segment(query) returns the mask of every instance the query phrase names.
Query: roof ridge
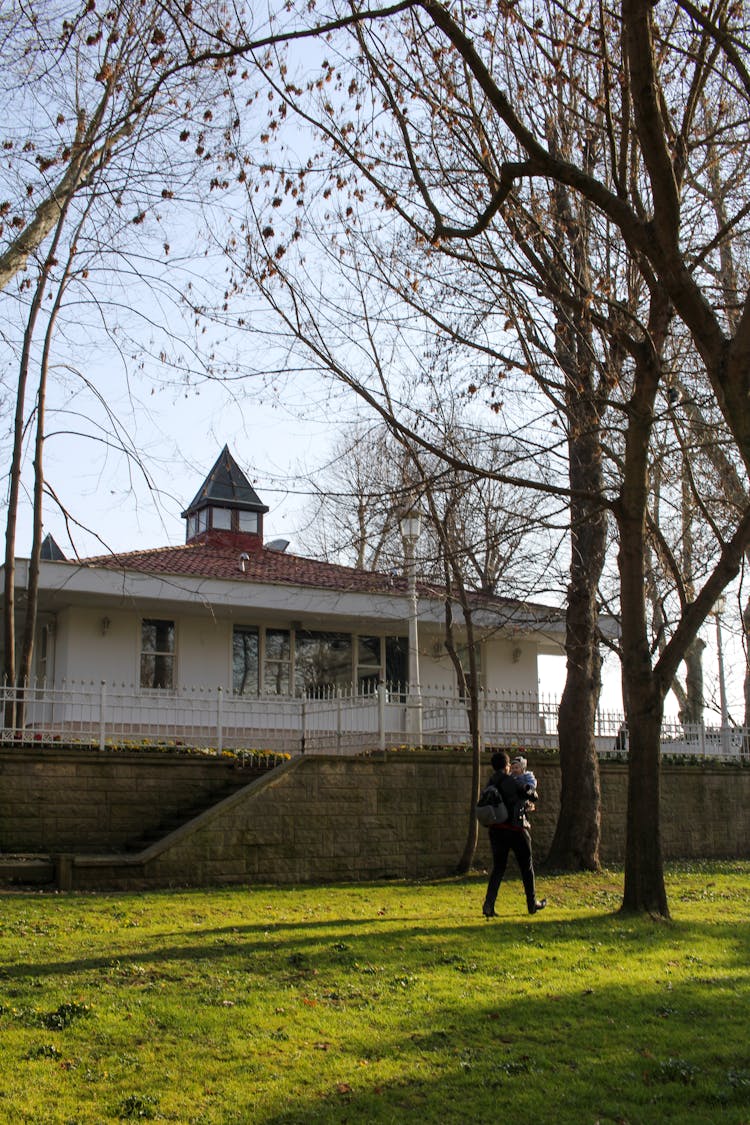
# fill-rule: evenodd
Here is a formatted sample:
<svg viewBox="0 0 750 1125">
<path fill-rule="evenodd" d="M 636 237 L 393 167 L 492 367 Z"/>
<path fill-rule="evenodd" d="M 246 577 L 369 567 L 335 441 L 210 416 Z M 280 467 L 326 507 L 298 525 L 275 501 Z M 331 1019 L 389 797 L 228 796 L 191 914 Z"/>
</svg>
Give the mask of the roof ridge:
<svg viewBox="0 0 750 1125">
<path fill-rule="evenodd" d="M 215 542 L 200 540 L 171 545 L 167 544 L 155 547 L 147 547 L 124 551 L 112 551 L 94 556 L 88 556 L 78 559 L 79 563 L 96 563 L 102 561 L 124 560 L 137 556 L 151 556 L 168 552 L 188 552 L 200 550 L 218 556 L 234 557 L 237 553 L 237 547 Z M 276 558 L 295 559 L 304 563 L 358 574 L 382 577 L 388 579 L 405 577 L 402 575 L 393 575 L 389 571 L 379 570 L 316 558 L 290 551 L 281 552 L 272 550 L 262 543 L 253 555 L 266 555 Z"/>
<path fill-rule="evenodd" d="M 100 555 L 83 557 L 78 559 L 78 563 L 95 563 L 101 561 L 111 561 L 115 559 L 123 559 L 134 556 L 151 555 L 167 551 L 182 551 L 204 546 L 202 543 L 181 543 L 179 544 L 147 548 L 139 548 L 127 551 L 117 551 L 113 550 Z"/>
</svg>

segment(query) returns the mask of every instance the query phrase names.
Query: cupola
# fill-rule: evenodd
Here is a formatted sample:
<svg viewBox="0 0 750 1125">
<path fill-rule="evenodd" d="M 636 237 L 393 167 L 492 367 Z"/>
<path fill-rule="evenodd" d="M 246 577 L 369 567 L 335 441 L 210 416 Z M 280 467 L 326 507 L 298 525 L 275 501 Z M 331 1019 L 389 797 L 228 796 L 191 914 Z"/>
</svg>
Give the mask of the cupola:
<svg viewBox="0 0 750 1125">
<path fill-rule="evenodd" d="M 263 516 L 269 509 L 261 501 L 225 445 L 220 455 L 194 499 L 181 516 L 187 520 L 186 543 L 219 539 L 247 548 L 263 546 Z"/>
</svg>

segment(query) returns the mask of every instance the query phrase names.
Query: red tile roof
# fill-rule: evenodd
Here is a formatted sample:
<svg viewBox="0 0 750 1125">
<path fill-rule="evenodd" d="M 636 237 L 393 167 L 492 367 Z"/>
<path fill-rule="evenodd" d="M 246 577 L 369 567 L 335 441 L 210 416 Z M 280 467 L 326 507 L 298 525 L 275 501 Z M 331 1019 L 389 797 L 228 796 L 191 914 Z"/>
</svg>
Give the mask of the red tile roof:
<svg viewBox="0 0 750 1125">
<path fill-rule="evenodd" d="M 356 592 L 406 592 L 406 579 L 402 576 L 392 576 L 314 560 L 261 547 L 250 550 L 227 535 L 223 540 L 193 541 L 181 546 L 158 548 L 99 556 L 80 560 L 83 565 L 108 569 L 133 571 L 156 575 L 191 576 L 241 582 L 256 582 L 313 587 Z"/>
<path fill-rule="evenodd" d="M 81 565 L 112 570 L 131 571 L 158 576 L 190 576 L 247 583 L 264 583 L 329 589 L 345 592 L 407 594 L 406 576 L 378 573 L 315 560 L 264 548 L 256 535 L 211 531 L 183 545 L 104 555 L 79 560 Z M 474 607 L 538 615 L 550 622 L 563 620 L 564 612 L 558 609 L 501 596 L 473 592 L 468 595 Z M 444 594 L 442 587 L 418 580 L 417 587 L 421 597 L 441 598 Z"/>
</svg>

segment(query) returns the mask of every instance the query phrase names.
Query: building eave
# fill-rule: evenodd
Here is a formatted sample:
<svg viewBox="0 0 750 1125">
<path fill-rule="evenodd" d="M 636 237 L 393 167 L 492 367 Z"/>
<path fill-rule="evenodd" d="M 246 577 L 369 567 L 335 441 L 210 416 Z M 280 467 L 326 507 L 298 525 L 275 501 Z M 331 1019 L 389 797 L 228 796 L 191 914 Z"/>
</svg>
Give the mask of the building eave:
<svg viewBox="0 0 750 1125">
<path fill-rule="evenodd" d="M 252 617 L 303 622 L 325 619 L 341 626 L 401 626 L 408 620 L 410 605 L 407 592 L 399 582 L 400 589 L 348 590 L 284 581 L 263 581 L 244 575 L 231 579 L 195 575 L 153 574 L 140 570 L 118 569 L 71 561 L 50 561 L 40 564 L 39 611 L 56 612 L 72 604 L 151 611 L 160 606 L 162 611 L 245 619 Z M 492 633 L 519 638 L 534 635 L 557 651 L 564 636 L 564 617 L 559 609 L 510 599 L 493 599 L 473 608 L 473 623 L 483 634 Z M 418 600 L 418 621 L 432 632 L 444 630 L 444 601 L 438 592 L 431 594 L 422 586 Z M 19 592 L 27 588 L 28 560 L 18 559 L 16 565 L 16 585 Z M 459 605 L 453 605 L 459 627 L 463 623 Z"/>
</svg>

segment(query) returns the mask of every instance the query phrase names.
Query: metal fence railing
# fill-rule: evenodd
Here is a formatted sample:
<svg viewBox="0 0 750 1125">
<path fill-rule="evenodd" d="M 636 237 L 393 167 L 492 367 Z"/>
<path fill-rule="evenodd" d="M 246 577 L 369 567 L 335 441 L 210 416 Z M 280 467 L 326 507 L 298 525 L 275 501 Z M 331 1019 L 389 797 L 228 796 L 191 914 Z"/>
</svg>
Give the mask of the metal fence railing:
<svg viewBox="0 0 750 1125">
<path fill-rule="evenodd" d="M 23 688 L 1 687 L 0 742 L 5 745 L 83 745 L 103 748 L 114 745 L 172 744 L 215 749 L 264 749 L 292 753 L 354 753 L 414 743 L 415 715 L 420 711 L 423 745 L 466 745 L 470 738 L 465 700 L 441 690 L 423 687 L 420 701 L 403 686 L 362 690 L 338 688 L 303 696 L 235 696 L 219 688 L 198 687 L 175 690 L 144 690 L 121 684 L 65 682 L 59 685 L 32 683 Z M 557 745 L 558 700 L 532 693 L 484 692 L 480 709 L 480 730 L 484 746 L 520 746 L 555 749 Z M 742 728 L 679 724 L 669 721 L 662 728 L 662 752 L 734 759 L 748 754 L 749 732 Z M 598 750 L 603 757 L 627 752 L 627 734 L 622 713 L 602 711 L 597 714 L 595 733 Z"/>
</svg>

